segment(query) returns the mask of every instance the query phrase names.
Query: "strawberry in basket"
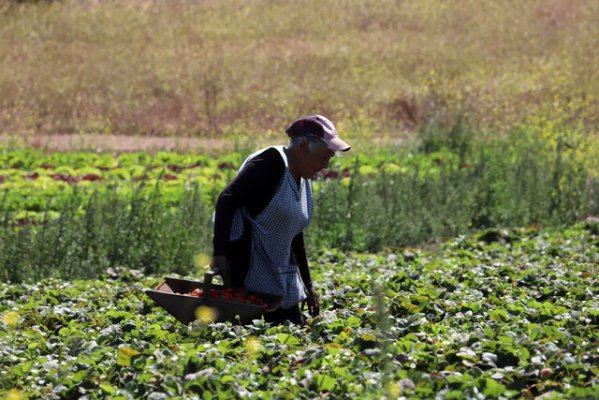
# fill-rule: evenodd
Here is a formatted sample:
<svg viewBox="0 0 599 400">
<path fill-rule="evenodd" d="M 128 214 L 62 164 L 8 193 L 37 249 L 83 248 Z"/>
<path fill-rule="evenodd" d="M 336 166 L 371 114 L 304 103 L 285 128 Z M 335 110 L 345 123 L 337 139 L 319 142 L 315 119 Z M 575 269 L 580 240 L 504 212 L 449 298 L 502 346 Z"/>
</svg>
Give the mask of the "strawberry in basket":
<svg viewBox="0 0 599 400">
<path fill-rule="evenodd" d="M 245 304 L 253 304 L 261 306 L 267 309 L 267 304 L 260 298 L 253 294 L 247 294 L 243 288 L 227 288 L 225 289 L 210 289 L 209 293 L 211 298 L 217 300 L 221 300 L 229 302 L 235 302 Z M 203 297 L 204 291 L 199 288 L 195 288 L 190 294 L 190 295 L 198 297 Z"/>
</svg>

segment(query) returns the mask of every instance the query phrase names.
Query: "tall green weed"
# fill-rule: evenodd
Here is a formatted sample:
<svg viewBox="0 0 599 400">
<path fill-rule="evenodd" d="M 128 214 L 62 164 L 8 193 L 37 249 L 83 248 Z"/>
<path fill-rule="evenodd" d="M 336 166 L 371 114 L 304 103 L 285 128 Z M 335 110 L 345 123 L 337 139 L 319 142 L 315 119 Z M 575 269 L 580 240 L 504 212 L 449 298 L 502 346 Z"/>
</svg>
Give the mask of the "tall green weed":
<svg viewBox="0 0 599 400">
<path fill-rule="evenodd" d="M 379 172 L 369 175 L 359 174 L 360 167 L 357 161 L 348 182 L 323 187 L 318 193 L 315 221 L 308 236 L 312 247 L 335 247 L 373 251 L 389 247 L 418 244 L 426 241 L 444 239 L 476 229 L 537 224 L 548 225 L 565 224 L 598 212 L 596 181 L 568 148 L 559 143 L 551 152 L 544 151 L 544 142 L 524 131 L 514 131 L 508 137 L 484 140 L 474 139 L 459 125 L 447 134 L 423 138 L 420 149 L 422 153 L 448 154 L 454 157 L 440 157 L 424 171 L 418 167 L 390 175 L 381 164 Z M 402 164 L 402 158 L 415 156 L 407 151 L 396 155 L 398 164 Z"/>
<path fill-rule="evenodd" d="M 158 190 L 153 191 L 148 195 L 142 195 L 140 190 L 129 197 L 120 196 L 115 190 L 99 193 L 86 200 L 74 196 L 64 206 L 57 219 L 45 219 L 38 223 L 15 227 L 8 212 L 3 212 L 0 238 L 0 280 L 19 281 L 42 277 L 73 278 L 92 278 L 101 276 L 110 267 L 119 267 L 123 266 L 141 269 L 145 274 L 156 274 L 164 272 L 184 273 L 192 270 L 194 255 L 205 250 L 211 239 L 210 212 L 200 198 L 197 185 L 177 207 L 170 206 L 163 201 Z"/>
</svg>

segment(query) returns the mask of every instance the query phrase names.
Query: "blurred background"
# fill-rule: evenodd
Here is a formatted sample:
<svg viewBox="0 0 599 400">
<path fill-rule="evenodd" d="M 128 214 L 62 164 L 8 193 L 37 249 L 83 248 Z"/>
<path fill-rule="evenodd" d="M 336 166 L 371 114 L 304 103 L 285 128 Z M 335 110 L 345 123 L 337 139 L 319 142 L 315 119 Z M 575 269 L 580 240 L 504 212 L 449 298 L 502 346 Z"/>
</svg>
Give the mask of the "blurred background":
<svg viewBox="0 0 599 400">
<path fill-rule="evenodd" d="M 97 1 L 93 0 L 37 1 L 1 0 L 0 11 L 0 134 L 23 137 L 42 134 L 103 134 L 218 138 L 277 135 L 298 115 L 316 112 L 329 116 L 347 136 L 400 140 L 413 138 L 431 126 L 448 128 L 458 123 L 469 125 L 474 133 L 488 131 L 498 135 L 519 125 L 551 137 L 555 130 L 597 135 L 599 119 L 599 3 L 592 1 L 554 0 L 507 1 L 385 0 L 373 2 L 354 0 L 248 1 L 234 0 L 212 1 Z"/>
</svg>

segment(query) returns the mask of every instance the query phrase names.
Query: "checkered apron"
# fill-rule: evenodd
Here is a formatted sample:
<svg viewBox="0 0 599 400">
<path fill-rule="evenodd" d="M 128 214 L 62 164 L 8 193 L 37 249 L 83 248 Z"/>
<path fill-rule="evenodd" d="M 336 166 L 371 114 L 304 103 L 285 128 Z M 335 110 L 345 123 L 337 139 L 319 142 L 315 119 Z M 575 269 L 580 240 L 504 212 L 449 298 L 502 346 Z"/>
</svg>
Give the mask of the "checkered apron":
<svg viewBox="0 0 599 400">
<path fill-rule="evenodd" d="M 231 235 L 231 241 L 239 238 L 243 232 L 243 219 L 249 220 L 251 227 L 251 247 L 250 266 L 245 282 L 246 289 L 283 297 L 282 308 L 288 308 L 297 304 L 306 298 L 306 292 L 299 273 L 299 268 L 291 251 L 291 243 L 294 237 L 307 227 L 313 214 L 313 201 L 310 181 L 301 178 L 299 188 L 289 170 L 287 158 L 283 150 L 283 146 L 276 147 L 285 163 L 285 170 L 272 199 L 263 211 L 253 219 L 244 208 L 237 211 L 234 217 Z M 267 149 L 251 154 L 242 165 L 241 170 L 246 162 Z"/>
</svg>

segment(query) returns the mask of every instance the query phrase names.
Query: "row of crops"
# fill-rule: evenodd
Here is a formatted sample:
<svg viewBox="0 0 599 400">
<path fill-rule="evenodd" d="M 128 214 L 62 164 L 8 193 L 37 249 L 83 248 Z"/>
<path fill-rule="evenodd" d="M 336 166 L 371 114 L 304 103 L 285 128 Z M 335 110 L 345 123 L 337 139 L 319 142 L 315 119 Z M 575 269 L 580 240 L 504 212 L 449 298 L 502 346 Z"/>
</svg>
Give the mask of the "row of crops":
<svg viewBox="0 0 599 400">
<path fill-rule="evenodd" d="M 46 153 L 27 149 L 0 152 L 0 186 L 3 190 L 3 210 L 17 213 L 15 217 L 19 220 L 37 221 L 45 211 L 59 212 L 70 198 L 76 195 L 89 196 L 93 193 L 115 190 L 121 195 L 130 195 L 135 191 L 159 189 L 166 204 L 178 205 L 193 185 L 200 186 L 204 201 L 213 204 L 217 195 L 232 178 L 247 154 L 240 152 L 219 156 L 159 152 L 153 156 L 144 152 L 117 154 L 99 154 L 90 152 Z M 417 169 L 421 178 L 439 177 L 442 168 L 454 168 L 458 162 L 457 156 L 451 152 L 439 151 L 424 157 L 411 154 L 399 161 L 397 154 L 388 152 L 368 157 L 339 156 L 332 161 L 330 169 L 323 171 L 315 183 L 315 190 L 319 189 L 321 180 L 341 180 L 345 185 L 349 184 L 351 173 L 370 177 L 377 174 L 382 165 L 382 171 L 391 176 L 408 173 L 409 169 Z"/>
</svg>

